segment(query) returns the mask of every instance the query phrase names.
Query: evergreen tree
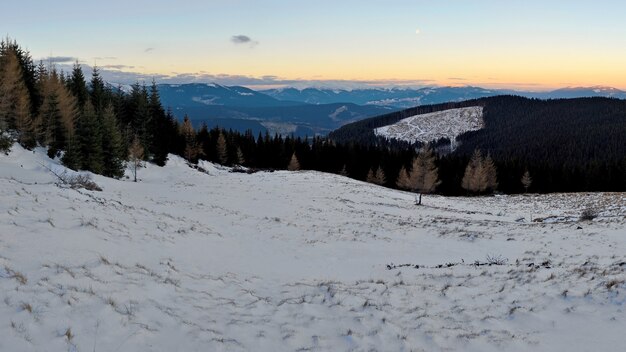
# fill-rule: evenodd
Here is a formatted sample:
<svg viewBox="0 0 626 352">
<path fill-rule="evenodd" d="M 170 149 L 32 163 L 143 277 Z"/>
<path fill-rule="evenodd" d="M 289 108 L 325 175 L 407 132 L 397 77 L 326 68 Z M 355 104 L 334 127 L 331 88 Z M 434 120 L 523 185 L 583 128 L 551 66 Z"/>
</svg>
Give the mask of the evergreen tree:
<svg viewBox="0 0 626 352">
<path fill-rule="evenodd" d="M 75 170 L 80 170 L 82 163 L 80 152 L 80 144 L 77 140 L 74 135 L 70 135 L 67 139 L 67 142 L 65 146 L 65 151 L 61 160 L 64 165 L 69 168 Z"/>
<path fill-rule="evenodd" d="M 89 98 L 94 109 L 97 114 L 101 114 L 104 109 L 108 107 L 107 94 L 107 89 L 103 80 L 100 74 L 98 67 L 94 66 L 92 76 L 90 83 L 91 88 L 89 92 Z"/>
<path fill-rule="evenodd" d="M 104 176 L 118 178 L 124 175 L 124 160 L 125 158 L 122 137 L 117 125 L 113 107 L 110 105 L 106 107 L 102 113 L 102 152 L 103 168 L 102 173 Z"/>
<path fill-rule="evenodd" d="M 82 169 L 90 171 L 98 174 L 102 173 L 104 168 L 102 131 L 102 127 L 94 109 L 88 100 L 85 104 L 76 128 L 76 133 L 79 144 L 79 148 L 81 161 Z"/>
<path fill-rule="evenodd" d="M 72 73 L 67 82 L 69 90 L 76 100 L 76 104 L 78 109 L 82 111 L 86 104 L 89 97 L 89 92 L 87 88 L 86 81 L 80 64 L 76 61 L 73 67 Z"/>
</svg>

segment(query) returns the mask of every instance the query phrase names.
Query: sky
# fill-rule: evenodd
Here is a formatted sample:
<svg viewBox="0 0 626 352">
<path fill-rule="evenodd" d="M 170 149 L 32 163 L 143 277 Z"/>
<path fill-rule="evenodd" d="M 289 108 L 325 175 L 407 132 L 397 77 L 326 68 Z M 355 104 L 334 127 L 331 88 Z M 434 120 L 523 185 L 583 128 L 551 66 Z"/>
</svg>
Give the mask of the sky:
<svg viewBox="0 0 626 352">
<path fill-rule="evenodd" d="M 105 78 L 123 83 L 152 78 L 165 83 L 206 82 L 262 88 L 285 86 L 323 86 L 332 87 L 399 86 L 470 85 L 491 88 L 546 90 L 570 86 L 609 86 L 626 90 L 626 1 L 600 0 L 346 0 L 176 0 L 110 0 L 106 1 L 48 0 L 3 1 L 0 7 L 0 34 L 11 37 L 30 51 L 33 58 L 65 65 L 77 60 L 88 68 L 96 65 L 106 72 Z"/>
</svg>

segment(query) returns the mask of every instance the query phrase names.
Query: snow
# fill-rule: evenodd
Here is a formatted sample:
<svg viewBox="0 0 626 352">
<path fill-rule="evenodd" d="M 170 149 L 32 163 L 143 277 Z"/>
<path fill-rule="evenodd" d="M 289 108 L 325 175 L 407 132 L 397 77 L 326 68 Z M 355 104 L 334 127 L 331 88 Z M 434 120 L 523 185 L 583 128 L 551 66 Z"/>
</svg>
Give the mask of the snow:
<svg viewBox="0 0 626 352">
<path fill-rule="evenodd" d="M 207 105 L 224 105 L 216 101 L 220 99 L 219 98 L 218 96 L 206 95 L 199 97 L 192 97 L 192 101 L 200 103 Z"/>
<path fill-rule="evenodd" d="M 348 111 L 348 107 L 344 105 L 335 110 L 334 112 L 328 115 L 333 121 L 337 121 L 339 115 L 347 111 Z"/>
<path fill-rule="evenodd" d="M 9 156 L 0 155 L 0 351 L 64 350 L 129 351 L 192 351 L 375 350 L 560 351 L 611 350 L 626 343 L 625 327 L 626 281 L 626 194 L 615 193 L 502 196 L 475 198 L 424 197 L 425 206 L 414 206 L 414 194 L 379 187 L 335 175 L 314 172 L 230 173 L 228 168 L 201 161 L 197 171 L 173 155 L 163 169 L 152 165 L 139 170 L 140 183 L 92 176 L 103 189 L 102 193 L 62 188 L 46 169 L 63 170 L 40 149 L 30 152 L 15 146 Z M 590 222 L 578 222 L 578 215 L 589 206 L 597 210 L 599 217 Z M 473 261 L 485 262 L 487 255 L 508 259 L 506 265 L 474 266 Z M 534 223 L 531 219 L 553 219 Z"/>
<path fill-rule="evenodd" d="M 482 116 L 482 106 L 471 107 L 445 110 L 431 113 L 416 115 L 403 119 L 394 124 L 375 129 L 375 134 L 381 136 L 392 139 L 397 139 L 412 142 L 418 141 L 427 143 L 442 138 L 449 138 L 452 142 L 460 134 L 470 131 L 478 130 L 484 127 L 484 122 Z"/>
</svg>

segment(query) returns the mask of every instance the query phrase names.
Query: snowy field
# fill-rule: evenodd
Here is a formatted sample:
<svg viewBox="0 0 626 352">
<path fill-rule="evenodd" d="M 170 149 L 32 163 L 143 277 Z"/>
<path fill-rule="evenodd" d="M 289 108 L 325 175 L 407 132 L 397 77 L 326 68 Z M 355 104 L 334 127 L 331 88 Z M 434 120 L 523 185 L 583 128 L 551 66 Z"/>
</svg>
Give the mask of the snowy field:
<svg viewBox="0 0 626 352">
<path fill-rule="evenodd" d="M 448 138 L 453 142 L 458 135 L 470 131 L 478 130 L 484 127 L 484 122 L 482 116 L 482 106 L 471 107 L 445 110 L 436 112 L 412 116 L 401 120 L 394 124 L 378 128 L 374 130 L 375 135 L 412 142 L 418 141 L 427 143 L 442 138 Z"/>
<path fill-rule="evenodd" d="M 413 206 L 414 195 L 319 172 L 236 174 L 203 162 L 206 173 L 189 168 L 182 160 L 173 156 L 165 168 L 150 166 L 139 171 L 140 183 L 93 177 L 103 189 L 102 193 L 61 187 L 43 165 L 59 172 L 62 168 L 42 155 L 14 147 L 10 156 L 0 155 L 0 351 L 451 351 L 601 351 L 618 350 L 626 346 L 626 194 L 590 194 L 469 198 L 424 197 L 425 206 Z M 592 221 L 577 221 L 586 207 L 597 209 L 598 217 Z"/>
</svg>

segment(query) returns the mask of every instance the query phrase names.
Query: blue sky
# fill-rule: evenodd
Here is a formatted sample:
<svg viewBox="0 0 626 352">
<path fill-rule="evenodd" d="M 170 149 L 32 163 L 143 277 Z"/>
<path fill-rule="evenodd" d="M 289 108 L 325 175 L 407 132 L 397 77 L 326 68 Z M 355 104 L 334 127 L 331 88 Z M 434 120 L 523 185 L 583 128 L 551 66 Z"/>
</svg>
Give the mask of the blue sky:
<svg viewBox="0 0 626 352">
<path fill-rule="evenodd" d="M 325 1 L 250 0 L 166 1 L 44 1 L 22 0 L 4 3 L 0 32 L 13 38 L 29 49 L 35 58 L 57 57 L 76 58 L 86 65 L 97 64 L 118 80 L 132 81 L 140 77 L 154 77 L 163 81 L 211 81 L 252 86 L 291 85 L 475 85 L 539 90 L 567 86 L 605 85 L 626 89 L 626 20 L 626 1 L 523 1 L 467 0 L 407 1 L 403 0 Z"/>
</svg>

